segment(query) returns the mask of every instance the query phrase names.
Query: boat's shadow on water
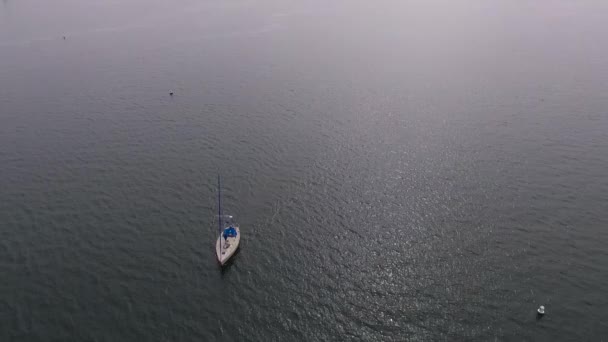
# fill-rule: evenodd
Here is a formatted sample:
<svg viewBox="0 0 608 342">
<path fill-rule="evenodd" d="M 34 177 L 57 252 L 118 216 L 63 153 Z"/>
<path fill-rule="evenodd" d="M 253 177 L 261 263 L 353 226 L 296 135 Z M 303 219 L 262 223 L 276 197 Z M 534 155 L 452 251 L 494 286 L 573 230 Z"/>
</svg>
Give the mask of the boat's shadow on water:
<svg viewBox="0 0 608 342">
<path fill-rule="evenodd" d="M 219 268 L 222 276 L 226 275 L 232 268 L 232 267 L 238 258 L 239 252 L 240 254 L 241 247 L 239 246 L 230 259 L 223 265 L 218 265 Z"/>
</svg>

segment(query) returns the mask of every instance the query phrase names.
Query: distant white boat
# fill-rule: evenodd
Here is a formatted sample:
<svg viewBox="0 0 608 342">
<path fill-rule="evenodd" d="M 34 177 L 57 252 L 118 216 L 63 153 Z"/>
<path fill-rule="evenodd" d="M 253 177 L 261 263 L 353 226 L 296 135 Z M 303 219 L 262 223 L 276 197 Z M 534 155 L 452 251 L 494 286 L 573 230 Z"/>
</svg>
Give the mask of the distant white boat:
<svg viewBox="0 0 608 342">
<path fill-rule="evenodd" d="M 544 315 L 545 313 L 545 308 L 542 304 L 537 310 L 537 313 L 540 315 Z"/>
<path fill-rule="evenodd" d="M 238 249 L 240 241 L 240 230 L 233 217 L 229 215 L 223 216 L 221 206 L 221 182 L 219 174 L 218 177 L 218 216 L 219 236 L 216 242 L 216 254 L 218 262 L 222 266 L 233 256 Z"/>
</svg>

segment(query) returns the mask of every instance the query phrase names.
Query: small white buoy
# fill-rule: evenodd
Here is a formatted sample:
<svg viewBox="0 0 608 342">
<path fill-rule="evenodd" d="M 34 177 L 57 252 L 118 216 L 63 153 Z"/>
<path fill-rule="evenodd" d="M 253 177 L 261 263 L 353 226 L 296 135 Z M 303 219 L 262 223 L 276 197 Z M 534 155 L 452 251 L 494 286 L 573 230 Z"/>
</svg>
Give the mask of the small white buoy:
<svg viewBox="0 0 608 342">
<path fill-rule="evenodd" d="M 542 304 L 537 310 L 538 314 L 543 315 L 545 314 L 545 308 Z"/>
</svg>

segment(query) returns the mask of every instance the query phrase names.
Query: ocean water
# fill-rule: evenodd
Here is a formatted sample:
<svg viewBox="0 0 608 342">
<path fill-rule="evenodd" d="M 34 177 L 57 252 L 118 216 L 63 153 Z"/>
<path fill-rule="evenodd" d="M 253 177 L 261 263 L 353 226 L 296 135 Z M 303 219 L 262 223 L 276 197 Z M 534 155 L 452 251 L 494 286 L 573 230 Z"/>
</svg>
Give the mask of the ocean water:
<svg viewBox="0 0 608 342">
<path fill-rule="evenodd" d="M 608 3 L 601 1 L 417 1 L 158 1 L 3 0 L 0 4 L 0 341 L 489 341 L 608 341 L 608 44 Z M 242 233 L 241 250 L 228 267 L 218 268 L 213 249 L 216 236 L 216 174 L 224 180 L 224 211 L 238 217 Z M 540 319 L 535 310 L 542 303 L 548 312 Z"/>
</svg>

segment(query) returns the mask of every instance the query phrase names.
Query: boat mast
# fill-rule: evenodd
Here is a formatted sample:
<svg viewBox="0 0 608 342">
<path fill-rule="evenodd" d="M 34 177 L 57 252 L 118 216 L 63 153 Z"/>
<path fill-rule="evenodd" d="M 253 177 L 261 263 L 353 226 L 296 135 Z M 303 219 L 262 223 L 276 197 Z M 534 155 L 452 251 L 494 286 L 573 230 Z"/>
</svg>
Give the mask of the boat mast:
<svg viewBox="0 0 608 342">
<path fill-rule="evenodd" d="M 221 238 L 222 230 L 222 226 L 221 199 L 221 183 L 220 176 L 218 173 L 218 222 L 220 238 L 220 250 L 221 252 L 222 243 Z"/>
</svg>

